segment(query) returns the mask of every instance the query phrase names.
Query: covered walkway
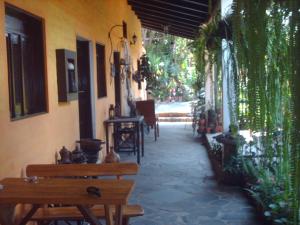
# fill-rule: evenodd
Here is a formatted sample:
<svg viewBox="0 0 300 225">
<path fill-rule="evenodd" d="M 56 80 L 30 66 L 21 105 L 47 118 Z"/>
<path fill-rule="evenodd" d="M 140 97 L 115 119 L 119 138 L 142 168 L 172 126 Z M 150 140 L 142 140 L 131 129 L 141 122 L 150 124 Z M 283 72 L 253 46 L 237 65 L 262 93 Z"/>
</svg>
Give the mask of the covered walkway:
<svg viewBox="0 0 300 225">
<path fill-rule="evenodd" d="M 142 161 L 139 174 L 136 178 L 136 187 L 130 202 L 141 204 L 145 210 L 145 216 L 132 219 L 131 224 L 136 225 L 140 224 L 147 225 L 255 225 L 262 224 L 256 221 L 253 209 L 248 203 L 241 192 L 234 188 L 218 185 L 213 177 L 213 173 L 205 149 L 200 143 L 198 138 L 194 137 L 190 124 L 186 128 L 185 123 L 160 123 L 161 133 L 160 137 L 157 142 L 154 142 L 153 134 L 146 136 L 145 155 Z M 122 161 L 130 161 L 134 157 L 122 155 Z"/>
</svg>

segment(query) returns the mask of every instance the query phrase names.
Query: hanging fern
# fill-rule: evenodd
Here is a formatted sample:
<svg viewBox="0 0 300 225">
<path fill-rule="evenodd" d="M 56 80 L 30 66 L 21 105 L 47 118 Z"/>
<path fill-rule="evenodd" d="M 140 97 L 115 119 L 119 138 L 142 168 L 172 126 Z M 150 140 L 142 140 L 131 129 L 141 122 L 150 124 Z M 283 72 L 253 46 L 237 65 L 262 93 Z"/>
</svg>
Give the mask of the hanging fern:
<svg viewBox="0 0 300 225">
<path fill-rule="evenodd" d="M 255 132 L 260 132 L 262 135 L 261 140 L 263 147 L 263 152 L 264 158 L 260 161 L 259 166 L 262 170 L 267 169 L 271 166 L 276 166 L 277 182 L 282 183 L 284 190 L 284 198 L 289 200 L 292 207 L 291 220 L 291 224 L 295 225 L 299 225 L 300 201 L 300 136 L 299 132 L 300 122 L 300 89 L 299 91 L 300 77 L 300 1 L 296 0 L 279 1 L 271 0 L 235 0 L 233 4 L 233 42 L 234 48 L 233 53 L 236 59 L 237 65 L 237 77 L 238 87 L 236 96 L 239 106 L 237 110 L 240 119 L 246 120 L 250 129 Z M 274 134 L 279 134 L 280 140 L 280 144 L 274 145 Z"/>
<path fill-rule="evenodd" d="M 197 85 L 194 85 L 196 89 L 200 90 L 204 85 L 207 75 L 213 75 L 213 65 L 216 65 L 220 72 L 221 58 L 222 53 L 221 48 L 221 39 L 218 33 L 218 23 L 220 15 L 218 14 L 211 22 L 202 26 L 199 31 L 199 36 L 193 43 L 193 51 L 195 59 L 196 65 L 196 69 L 198 73 Z"/>
<path fill-rule="evenodd" d="M 232 26 L 232 40 L 227 40 L 227 45 L 230 55 L 223 68 L 223 72 L 230 73 L 232 77 L 228 81 L 231 85 L 228 90 L 231 115 L 238 115 L 231 121 L 237 120 L 243 124 L 243 128 L 248 128 L 255 133 L 260 133 L 260 144 L 262 156 L 258 162 L 257 169 L 263 172 L 268 170 L 274 176 L 275 182 L 282 193 L 274 199 L 268 199 L 268 201 L 279 201 L 280 198 L 287 203 L 287 207 L 291 207 L 291 210 L 286 210 L 290 217 L 289 224 L 300 225 L 300 105 L 300 10 L 300 0 L 233 0 L 233 12 L 230 17 Z M 213 65 L 221 52 L 221 38 L 216 42 L 211 38 L 215 32 L 218 19 L 217 17 L 214 21 L 201 29 L 199 38 L 194 42 L 195 48 L 196 65 L 200 75 L 198 79 L 198 85 L 204 85 L 208 65 Z M 280 223 L 287 225 L 287 221 L 278 219 Z M 236 96 L 231 98 L 232 93 Z M 217 45 L 210 43 L 219 43 Z"/>
<path fill-rule="evenodd" d="M 290 84 L 291 88 L 292 110 L 292 121 L 293 125 L 291 133 L 291 184 L 291 196 L 293 208 L 293 220 L 294 224 L 299 224 L 300 193 L 300 136 L 299 132 L 300 120 L 300 101 L 299 103 L 300 95 L 299 89 L 300 77 L 300 66 L 299 62 L 300 52 L 300 42 L 299 44 L 300 36 L 300 5 L 299 1 L 289 1 L 289 8 L 291 13 L 290 24 L 290 58 L 292 67 L 291 72 L 291 80 Z"/>
</svg>

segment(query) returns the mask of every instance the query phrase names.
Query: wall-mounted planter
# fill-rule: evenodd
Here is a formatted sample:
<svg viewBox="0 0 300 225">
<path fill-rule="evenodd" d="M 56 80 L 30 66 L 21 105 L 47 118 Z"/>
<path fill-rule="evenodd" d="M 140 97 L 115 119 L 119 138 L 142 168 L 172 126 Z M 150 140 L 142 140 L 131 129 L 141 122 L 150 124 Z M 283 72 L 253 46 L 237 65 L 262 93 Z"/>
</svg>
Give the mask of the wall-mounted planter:
<svg viewBox="0 0 300 225">
<path fill-rule="evenodd" d="M 57 77 L 58 91 L 58 98 L 59 102 L 67 102 L 69 101 L 78 99 L 78 82 L 77 67 L 77 63 L 76 52 L 64 49 L 57 49 L 56 52 Z"/>
</svg>

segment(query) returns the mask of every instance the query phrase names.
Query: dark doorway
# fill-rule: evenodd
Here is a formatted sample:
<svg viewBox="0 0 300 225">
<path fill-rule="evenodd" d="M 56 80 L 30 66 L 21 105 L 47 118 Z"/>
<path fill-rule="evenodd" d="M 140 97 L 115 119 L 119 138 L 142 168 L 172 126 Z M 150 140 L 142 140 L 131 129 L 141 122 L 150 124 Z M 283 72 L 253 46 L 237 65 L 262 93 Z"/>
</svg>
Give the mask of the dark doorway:
<svg viewBox="0 0 300 225">
<path fill-rule="evenodd" d="M 89 41 L 77 40 L 77 55 L 78 77 L 78 98 L 79 112 L 80 134 L 80 138 L 93 138 L 92 120 L 91 103 L 90 77 L 90 72 L 89 49 Z"/>
<path fill-rule="evenodd" d="M 115 74 L 114 82 L 115 88 L 115 105 L 119 104 L 121 110 L 121 87 L 120 70 L 120 52 L 114 52 L 114 56 Z"/>
</svg>

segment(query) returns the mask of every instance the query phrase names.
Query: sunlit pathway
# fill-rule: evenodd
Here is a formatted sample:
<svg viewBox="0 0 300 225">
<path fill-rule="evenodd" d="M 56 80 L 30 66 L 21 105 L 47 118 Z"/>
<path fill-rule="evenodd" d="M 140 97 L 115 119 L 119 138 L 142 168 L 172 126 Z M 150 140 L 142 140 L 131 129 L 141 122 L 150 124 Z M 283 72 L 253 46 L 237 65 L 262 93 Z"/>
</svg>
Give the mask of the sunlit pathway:
<svg viewBox="0 0 300 225">
<path fill-rule="evenodd" d="M 222 187 L 217 184 L 213 178 L 213 175 L 205 149 L 193 135 L 190 125 L 186 126 L 185 123 L 160 123 L 160 137 L 157 142 L 154 142 L 153 132 L 146 136 L 145 147 L 145 157 L 143 158 L 139 174 L 136 178 L 136 186 L 129 202 L 141 204 L 145 210 L 145 216 L 131 219 L 131 225 L 262 225 L 256 221 L 252 207 L 248 205 L 247 199 L 236 189 L 229 187 Z M 129 156 L 121 154 L 122 161 L 128 161 L 136 159 L 133 155 Z"/>
</svg>

